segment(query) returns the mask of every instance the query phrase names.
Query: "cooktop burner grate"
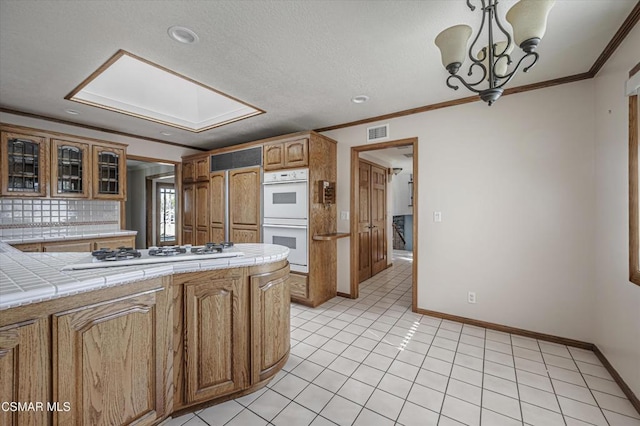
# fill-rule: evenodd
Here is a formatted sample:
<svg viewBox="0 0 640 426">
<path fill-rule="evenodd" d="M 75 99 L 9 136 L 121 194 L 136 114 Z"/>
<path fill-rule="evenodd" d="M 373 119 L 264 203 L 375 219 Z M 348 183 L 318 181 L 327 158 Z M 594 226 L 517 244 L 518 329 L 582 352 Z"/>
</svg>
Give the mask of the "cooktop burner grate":
<svg viewBox="0 0 640 426">
<path fill-rule="evenodd" d="M 191 250 L 192 253 L 197 254 L 203 254 L 220 253 L 229 248 L 233 247 L 233 242 L 223 242 L 221 243 L 207 243 L 201 247 L 193 247 Z"/>
<path fill-rule="evenodd" d="M 151 256 L 172 256 L 180 254 L 184 254 L 188 251 L 185 247 L 173 246 L 167 246 L 163 247 L 150 247 L 147 253 Z"/>
<path fill-rule="evenodd" d="M 141 253 L 137 250 L 130 247 L 120 247 L 114 250 L 106 248 L 102 248 L 98 250 L 92 252 L 92 256 L 96 259 L 102 261 L 115 261 L 132 259 L 141 257 Z"/>
</svg>

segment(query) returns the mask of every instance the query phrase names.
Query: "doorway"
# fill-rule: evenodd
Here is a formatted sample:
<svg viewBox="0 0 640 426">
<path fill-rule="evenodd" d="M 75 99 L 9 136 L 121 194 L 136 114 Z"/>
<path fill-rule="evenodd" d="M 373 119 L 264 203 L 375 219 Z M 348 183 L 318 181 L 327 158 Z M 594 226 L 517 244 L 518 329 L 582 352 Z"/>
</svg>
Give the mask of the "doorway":
<svg viewBox="0 0 640 426">
<path fill-rule="evenodd" d="M 367 235 L 361 236 L 361 231 L 366 232 L 367 226 L 381 226 L 372 224 L 373 217 L 369 218 L 369 223 L 365 225 L 366 220 L 361 220 L 361 210 L 366 211 L 366 204 L 375 201 L 371 197 L 367 199 L 366 184 L 360 180 L 373 180 L 371 171 L 365 167 L 361 169 L 361 160 L 365 160 L 375 164 L 375 159 L 367 155 L 390 148 L 399 149 L 406 147 L 411 148 L 410 161 L 411 171 L 406 180 L 411 182 L 407 187 L 407 212 L 411 217 L 412 224 L 410 235 L 406 235 L 413 243 L 410 250 L 413 259 L 418 259 L 418 148 L 418 138 L 409 138 L 394 141 L 351 147 L 351 200 L 350 209 L 352 213 L 350 225 L 351 232 L 350 275 L 350 298 L 359 298 L 359 286 L 362 276 L 366 276 L 367 272 L 362 272 L 363 266 L 366 270 L 366 259 L 361 253 L 361 245 L 367 245 Z M 390 266 L 388 253 L 393 252 L 392 240 L 393 230 L 391 218 L 387 214 L 384 221 L 384 243 L 385 251 L 384 268 Z M 411 269 L 412 273 L 412 311 L 417 310 L 417 262 L 413 261 Z M 398 178 L 395 168 L 385 168 L 386 175 L 384 181 L 387 185 L 390 179 Z M 385 215 L 388 210 L 388 204 L 385 208 Z M 369 263 L 373 268 L 373 260 Z M 365 178 L 361 178 L 361 172 Z M 361 207 L 361 199 L 364 205 Z M 365 176 L 369 173 L 369 178 Z M 380 189 L 377 194 L 381 194 Z"/>
<path fill-rule="evenodd" d="M 180 236 L 176 234 L 176 230 L 180 229 L 180 216 L 177 212 L 179 207 L 180 181 L 179 175 L 181 167 L 179 162 L 129 155 L 127 159 L 127 199 L 124 203 L 124 219 L 125 229 L 137 231 L 135 248 L 148 248 L 152 246 L 171 245 L 180 244 Z"/>
</svg>

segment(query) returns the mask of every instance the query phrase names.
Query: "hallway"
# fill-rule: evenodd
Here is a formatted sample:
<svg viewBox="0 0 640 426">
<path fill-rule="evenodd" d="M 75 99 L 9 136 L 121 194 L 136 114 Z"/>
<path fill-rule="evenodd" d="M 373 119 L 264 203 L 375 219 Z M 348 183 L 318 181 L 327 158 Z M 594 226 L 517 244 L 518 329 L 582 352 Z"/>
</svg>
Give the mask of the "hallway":
<svg viewBox="0 0 640 426">
<path fill-rule="evenodd" d="M 411 313 L 411 252 L 394 251 L 393 265 L 360 285 L 360 298 L 356 300 L 337 297 L 315 309 L 293 304 L 291 308 L 291 354 L 287 364 L 268 386 L 252 394 L 168 421 L 166 425 L 186 425 L 190 426 L 227 425 L 247 426 L 272 424 L 282 426 L 362 425 L 367 426 L 404 425 L 483 425 L 488 426 L 511 425 L 629 425 L 640 426 L 640 417 L 593 352 Z"/>
</svg>

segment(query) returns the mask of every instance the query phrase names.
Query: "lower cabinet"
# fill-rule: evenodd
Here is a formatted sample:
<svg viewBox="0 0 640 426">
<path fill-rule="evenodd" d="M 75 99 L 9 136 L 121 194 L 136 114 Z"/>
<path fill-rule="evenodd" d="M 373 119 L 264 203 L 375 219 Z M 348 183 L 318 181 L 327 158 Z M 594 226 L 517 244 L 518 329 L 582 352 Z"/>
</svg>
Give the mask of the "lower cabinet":
<svg viewBox="0 0 640 426">
<path fill-rule="evenodd" d="M 208 400 L 231 393 L 246 386 L 248 381 L 246 336 L 248 332 L 248 291 L 244 281 L 243 270 L 235 269 L 203 274 L 195 273 L 191 280 L 184 282 L 185 344 L 185 401 L 190 403 Z"/>
<path fill-rule="evenodd" d="M 89 252 L 92 250 L 91 246 L 91 242 L 88 240 L 79 240 L 81 241 L 62 242 L 42 243 L 42 252 Z"/>
<path fill-rule="evenodd" d="M 14 426 L 21 425 L 43 425 L 48 424 L 49 414 L 47 404 L 51 399 L 49 389 L 51 375 L 49 366 L 50 352 L 48 318 L 38 320 L 28 321 L 0 328 L 0 401 L 4 402 L 39 403 L 45 404 L 41 408 L 36 406 L 34 410 L 22 411 L 0 410 L 0 425 Z"/>
<path fill-rule="evenodd" d="M 290 347 L 290 308 L 289 265 L 274 272 L 251 276 L 250 280 L 251 292 L 251 314 L 252 318 L 251 331 L 252 352 L 251 357 L 252 383 L 256 383 L 269 378 L 276 374 L 286 362 Z"/>
<path fill-rule="evenodd" d="M 170 330 L 167 322 L 171 308 L 166 289 L 158 288 L 118 299 L 54 314 L 52 318 L 53 348 L 53 400 L 69 402 L 70 411 L 58 411 L 53 413 L 54 425 L 122 425 L 127 424 L 144 425 L 153 424 L 166 415 L 170 409 L 165 371 L 169 368 L 169 355 L 171 351 Z M 162 286 L 162 279 L 157 279 L 158 285 Z"/>
<path fill-rule="evenodd" d="M 253 267 L 190 273 L 174 276 L 174 376 L 175 389 L 174 398 L 174 411 L 248 391 L 261 387 L 283 367 L 288 358 L 290 346 L 290 313 L 289 264 L 284 262 Z"/>
</svg>

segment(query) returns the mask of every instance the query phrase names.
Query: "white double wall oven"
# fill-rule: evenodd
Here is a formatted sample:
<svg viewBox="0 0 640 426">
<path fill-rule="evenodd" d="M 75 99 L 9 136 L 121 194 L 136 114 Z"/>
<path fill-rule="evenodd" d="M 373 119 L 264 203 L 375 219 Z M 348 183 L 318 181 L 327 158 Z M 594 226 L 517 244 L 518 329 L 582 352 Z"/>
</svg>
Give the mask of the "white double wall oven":
<svg viewBox="0 0 640 426">
<path fill-rule="evenodd" d="M 292 272 L 308 273 L 308 228 L 309 224 L 308 211 L 309 172 L 307 168 L 264 173 L 263 186 L 263 242 L 287 246 L 291 250 L 288 258 Z"/>
</svg>

